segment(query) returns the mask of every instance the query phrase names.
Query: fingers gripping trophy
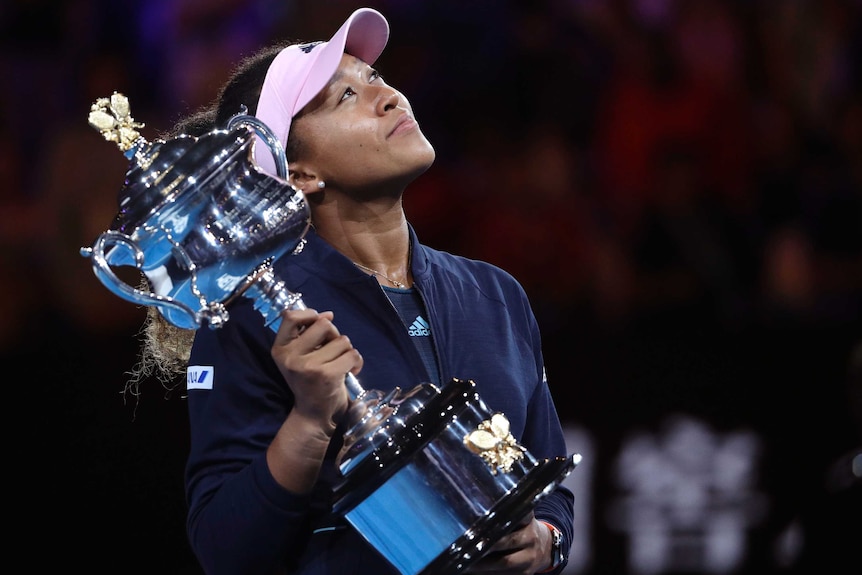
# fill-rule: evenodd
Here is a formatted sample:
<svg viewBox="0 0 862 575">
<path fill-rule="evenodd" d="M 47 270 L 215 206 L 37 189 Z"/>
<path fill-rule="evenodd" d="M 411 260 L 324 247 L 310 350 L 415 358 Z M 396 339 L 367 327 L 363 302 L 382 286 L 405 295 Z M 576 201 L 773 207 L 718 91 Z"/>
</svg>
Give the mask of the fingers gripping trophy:
<svg viewBox="0 0 862 575">
<path fill-rule="evenodd" d="M 120 209 L 109 228 L 80 252 L 91 260 L 95 276 L 114 294 L 133 303 L 155 307 L 164 318 L 177 327 L 217 329 L 229 320 L 230 303 L 240 297 L 250 298 L 268 326 L 277 331 L 282 311 L 305 308 L 301 294 L 291 292 L 272 270 L 274 260 L 301 251 L 311 219 L 304 195 L 287 182 L 287 160 L 281 144 L 265 124 L 242 110 L 223 127 L 197 137 L 186 135 L 148 142 L 137 131 L 144 126 L 132 118 L 128 98 L 118 93 L 95 101 L 88 122 L 130 159 L 124 184 L 118 195 Z M 504 413 L 491 413 L 469 380 L 454 379 L 443 385 L 423 383 L 411 389 L 386 392 L 364 389 L 355 376 L 347 374 L 345 381 L 351 401 L 342 453 L 338 465 L 341 477 L 334 494 L 334 511 L 340 514 L 403 575 L 462 572 L 482 557 L 490 546 L 567 477 L 581 459 L 579 454 L 537 461 L 512 435 Z M 271 151 L 279 178 L 270 176 L 256 166 L 252 150 L 257 136 Z M 143 274 L 149 289 L 127 285 L 113 269 L 129 265 Z"/>
</svg>

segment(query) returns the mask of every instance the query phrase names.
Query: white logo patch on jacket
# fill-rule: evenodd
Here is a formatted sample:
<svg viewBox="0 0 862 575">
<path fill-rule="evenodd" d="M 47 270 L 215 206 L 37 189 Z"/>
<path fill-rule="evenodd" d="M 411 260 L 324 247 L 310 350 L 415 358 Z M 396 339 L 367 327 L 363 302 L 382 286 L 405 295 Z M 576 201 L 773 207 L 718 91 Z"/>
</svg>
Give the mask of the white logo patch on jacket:
<svg viewBox="0 0 862 575">
<path fill-rule="evenodd" d="M 187 389 L 212 389 L 213 385 L 214 366 L 200 366 L 196 365 L 187 367 Z"/>
</svg>

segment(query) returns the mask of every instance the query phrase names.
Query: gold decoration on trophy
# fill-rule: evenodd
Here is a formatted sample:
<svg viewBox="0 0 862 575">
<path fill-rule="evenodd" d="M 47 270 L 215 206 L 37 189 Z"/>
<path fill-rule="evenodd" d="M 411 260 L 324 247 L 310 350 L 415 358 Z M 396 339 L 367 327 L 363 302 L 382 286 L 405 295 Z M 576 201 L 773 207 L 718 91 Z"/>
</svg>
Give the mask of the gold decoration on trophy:
<svg viewBox="0 0 862 575">
<path fill-rule="evenodd" d="M 492 416 L 490 420 L 483 421 L 476 429 L 465 436 L 464 441 L 465 446 L 473 452 L 481 456 L 491 469 L 491 473 L 495 475 L 498 468 L 508 473 L 515 462 L 523 458 L 525 448 L 519 445 L 510 431 L 510 422 L 503 414 L 497 413 Z"/>
<path fill-rule="evenodd" d="M 98 98 L 91 107 L 88 119 L 89 124 L 100 131 L 106 140 L 117 143 L 121 151 L 125 152 L 132 148 L 141 136 L 137 129 L 144 127 L 143 123 L 135 122 L 130 113 L 129 99 L 121 93 L 115 92 L 110 98 Z"/>
</svg>

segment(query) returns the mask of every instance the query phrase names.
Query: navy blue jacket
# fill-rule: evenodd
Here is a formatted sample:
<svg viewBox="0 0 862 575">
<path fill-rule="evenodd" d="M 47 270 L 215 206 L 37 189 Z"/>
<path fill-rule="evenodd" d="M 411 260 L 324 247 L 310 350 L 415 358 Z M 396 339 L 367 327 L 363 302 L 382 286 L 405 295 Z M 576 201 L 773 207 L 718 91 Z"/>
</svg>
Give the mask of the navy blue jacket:
<svg viewBox="0 0 862 575">
<path fill-rule="evenodd" d="M 266 573 L 336 574 L 341 575 L 398 573 L 350 526 L 310 534 L 330 509 L 331 487 L 339 475 L 334 460 L 339 445 L 332 445 L 316 491 L 299 497 L 278 486 L 266 466 L 265 451 L 293 405 L 292 394 L 269 354 L 275 336 L 248 298 L 242 297 L 229 306 L 230 318 L 220 329 L 199 328 L 189 363 L 189 373 L 212 367 L 211 389 L 189 388 L 188 395 L 192 446 L 187 465 L 188 532 L 192 548 L 207 574 Z M 514 437 L 537 459 L 567 455 L 561 427 L 545 378 L 539 328 L 522 287 L 511 275 L 491 265 L 421 246 L 411 228 L 413 284 L 423 298 L 437 351 L 442 382 L 455 378 L 475 381 L 477 392 L 490 410 L 506 414 Z M 363 354 L 364 366 L 358 378 L 363 388 L 387 391 L 397 386 L 405 391 L 430 380 L 422 360 L 402 321 L 375 279 L 361 271 L 311 230 L 303 252 L 279 258 L 274 267 L 276 274 L 313 309 L 334 311 L 334 323 Z M 572 538 L 573 495 L 562 486 L 539 502 L 534 514 L 562 528 L 566 557 Z"/>
</svg>

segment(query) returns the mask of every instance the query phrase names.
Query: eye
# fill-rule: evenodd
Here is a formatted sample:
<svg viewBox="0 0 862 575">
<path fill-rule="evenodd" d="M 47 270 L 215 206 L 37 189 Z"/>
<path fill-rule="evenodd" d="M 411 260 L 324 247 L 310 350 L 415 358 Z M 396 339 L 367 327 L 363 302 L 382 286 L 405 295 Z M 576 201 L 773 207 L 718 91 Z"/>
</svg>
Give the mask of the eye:
<svg viewBox="0 0 862 575">
<path fill-rule="evenodd" d="M 352 96 L 356 95 L 356 93 L 354 89 L 350 87 L 347 87 L 344 91 L 339 101 L 343 101 Z"/>
<path fill-rule="evenodd" d="M 368 82 L 369 84 L 373 83 L 377 81 L 382 81 L 382 75 L 375 69 L 369 68 Z M 356 90 L 349 86 L 347 86 L 344 91 L 339 101 L 340 102 L 345 100 L 353 96 L 357 95 Z"/>
</svg>

